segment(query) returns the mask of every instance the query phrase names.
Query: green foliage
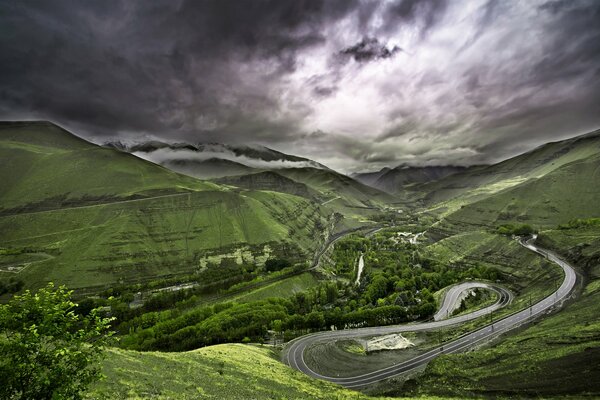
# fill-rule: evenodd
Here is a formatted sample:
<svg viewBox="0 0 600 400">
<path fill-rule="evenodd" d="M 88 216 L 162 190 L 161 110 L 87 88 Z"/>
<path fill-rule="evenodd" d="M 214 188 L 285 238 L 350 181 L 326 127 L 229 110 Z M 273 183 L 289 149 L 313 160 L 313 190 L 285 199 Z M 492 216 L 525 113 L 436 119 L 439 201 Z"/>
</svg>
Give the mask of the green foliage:
<svg viewBox="0 0 600 400">
<path fill-rule="evenodd" d="M 86 397 L 91 400 L 138 399 L 172 400 L 181 399 L 281 399 L 298 400 L 311 399 L 334 400 L 348 399 L 359 400 L 375 400 L 377 399 L 326 381 L 312 378 L 283 364 L 276 353 L 268 347 L 237 344 L 223 344 L 181 353 L 138 352 L 119 349 L 109 349 L 109 355 L 104 362 L 103 371 L 107 378 L 92 386 Z"/>
<path fill-rule="evenodd" d="M 265 267 L 267 271 L 272 272 L 282 270 L 282 269 L 290 267 L 291 265 L 290 261 L 283 259 L 267 259 L 265 263 Z"/>
<path fill-rule="evenodd" d="M 2 295 L 8 293 L 15 293 L 19 291 L 23 288 L 24 284 L 25 283 L 21 280 L 14 277 L 11 277 L 7 280 L 0 280 L 0 295 Z"/>
<path fill-rule="evenodd" d="M 500 234 L 510 236 L 514 235 L 519 236 L 523 236 L 530 235 L 537 232 L 533 227 L 527 224 L 506 224 L 499 226 L 495 231 Z"/>
<path fill-rule="evenodd" d="M 61 399 L 80 398 L 82 390 L 100 377 L 99 363 L 103 348 L 111 334 L 108 330 L 111 319 L 102 317 L 93 309 L 88 316 L 82 317 L 74 312 L 76 305 L 71 299 L 71 292 L 63 286 L 56 288 L 52 283 L 34 294 L 28 290 L 23 294 L 15 297 L 7 304 L 0 306 L 0 379 L 0 399 Z"/>
<path fill-rule="evenodd" d="M 570 229 L 575 229 L 583 227 L 589 227 L 600 226 L 600 218 L 590 218 L 584 219 L 580 218 L 576 218 L 571 220 L 566 224 L 559 225 L 559 229 L 563 230 Z"/>
</svg>

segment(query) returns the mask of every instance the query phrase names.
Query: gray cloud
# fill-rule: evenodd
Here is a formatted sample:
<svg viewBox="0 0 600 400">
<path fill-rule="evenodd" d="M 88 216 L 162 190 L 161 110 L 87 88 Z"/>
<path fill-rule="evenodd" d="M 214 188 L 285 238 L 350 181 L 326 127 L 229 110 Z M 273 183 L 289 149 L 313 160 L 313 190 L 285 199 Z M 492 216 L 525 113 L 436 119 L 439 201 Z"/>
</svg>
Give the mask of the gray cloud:
<svg viewBox="0 0 600 400">
<path fill-rule="evenodd" d="M 380 59 L 384 59 L 392 57 L 398 52 L 402 51 L 401 47 L 395 46 L 389 48 L 385 45 L 380 43 L 377 38 L 364 37 L 361 41 L 354 45 L 342 50 L 340 54 L 351 57 L 358 62 L 366 62 Z"/>
<path fill-rule="evenodd" d="M 175 140 L 258 143 L 311 158 L 341 170 L 375 169 L 387 165 L 445 163 L 459 165 L 496 161 L 548 141 L 575 135 L 600 126 L 600 4 L 596 0 L 529 2 L 402 0 L 387 2 L 364 0 L 284 0 L 241 2 L 226 0 L 189 1 L 185 0 L 80 2 L 63 0 L 4 2 L 0 16 L 0 119 L 49 119 L 88 137 L 153 137 Z"/>
</svg>

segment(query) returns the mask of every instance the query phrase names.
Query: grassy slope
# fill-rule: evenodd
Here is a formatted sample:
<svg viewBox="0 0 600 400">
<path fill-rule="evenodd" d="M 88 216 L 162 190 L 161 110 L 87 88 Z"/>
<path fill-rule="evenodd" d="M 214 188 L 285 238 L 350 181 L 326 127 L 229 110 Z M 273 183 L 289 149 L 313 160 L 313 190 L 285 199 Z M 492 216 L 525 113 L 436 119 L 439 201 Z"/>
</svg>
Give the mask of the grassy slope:
<svg viewBox="0 0 600 400">
<path fill-rule="evenodd" d="M 116 197 L 126 197 L 138 193 L 160 193 L 164 194 L 198 190 L 219 189 L 216 185 L 180 175 L 131 155 L 91 144 L 52 124 L 41 122 L 14 124 L 0 122 L 0 157 L 3 161 L 3 167 L 0 171 L 0 179 L 3 183 L 3 189 L 0 195 L 0 207 L 10 208 L 29 203 L 33 203 L 64 195 L 71 199 L 79 199 L 85 196 Z"/>
<path fill-rule="evenodd" d="M 445 356 L 431 363 L 425 374 L 418 379 L 417 393 L 451 393 L 455 395 L 488 395 L 523 396 L 600 395 L 600 382 L 597 378 L 600 374 L 600 316 L 598 309 L 600 298 L 600 227 L 591 227 L 545 232 L 540 237 L 542 244 L 568 256 L 573 261 L 584 278 L 585 286 L 576 299 L 559 312 L 543 319 L 514 335 L 509 336 L 491 348 L 461 355 Z"/>
<path fill-rule="evenodd" d="M 573 262 L 583 277 L 584 289 L 564 309 L 498 341 L 495 347 L 459 355 L 445 356 L 432 362 L 424 375 L 418 378 L 415 393 L 435 394 L 440 393 L 467 396 L 477 395 L 526 396 L 600 395 L 600 387 L 597 378 L 600 374 L 600 319 L 598 309 L 600 302 L 600 229 L 596 227 L 580 227 L 566 230 L 544 230 L 539 239 L 542 245 L 553 249 Z M 515 184 L 511 185 L 506 181 L 498 181 L 503 187 L 496 193 L 483 195 L 476 202 L 468 196 L 443 203 L 450 211 L 438 226 L 438 232 L 451 236 L 433 245 L 433 252 L 450 259 L 472 258 L 482 260 L 505 255 L 497 250 L 503 239 L 491 240 L 473 230 L 484 229 L 488 231 L 498 225 L 509 222 L 526 223 L 545 229 L 564 223 L 573 218 L 587 218 L 600 216 L 599 190 L 595 184 L 600 176 L 599 136 L 598 132 L 563 143 L 549 144 L 520 158 L 523 163 L 534 155 L 538 161 L 537 172 L 519 176 L 518 162 L 510 165 L 517 171 L 508 179 L 515 179 Z M 524 284 L 530 274 L 534 274 L 530 255 L 516 263 L 507 263 L 503 271 L 513 274 L 512 286 L 520 296 L 515 301 L 526 302 L 526 292 L 535 288 Z M 537 290 L 553 288 L 553 280 L 543 278 L 534 280 Z"/>
<path fill-rule="evenodd" d="M 438 181 L 415 188 L 428 206 L 436 205 L 439 212 L 445 212 L 457 210 L 463 205 L 477 201 L 499 192 L 531 180 L 542 177 L 570 163 L 581 160 L 600 153 L 600 130 L 584 135 L 558 142 L 549 143 L 531 151 L 494 165 L 489 166 L 473 167 L 462 173 L 458 173 Z"/>
<path fill-rule="evenodd" d="M 600 186 L 591 183 L 600 180 L 600 154 L 595 154 L 586 158 L 566 164 L 539 178 L 530 180 L 473 203 L 464 206 L 446 217 L 446 223 L 453 225 L 479 225 L 494 226 L 510 222 L 527 223 L 543 227 L 554 226 L 561 223 L 565 223 L 574 218 L 580 218 L 600 215 L 600 205 L 598 201 L 600 197 Z"/>
<path fill-rule="evenodd" d="M 455 264 L 463 264 L 467 266 L 484 265 L 497 269 L 503 274 L 503 282 L 516 296 L 512 306 L 516 307 L 523 306 L 522 302 L 527 302 L 531 294 L 532 300 L 540 299 L 552 291 L 557 283 L 562 280 L 562 273 L 560 269 L 542 258 L 525 249 L 514 240 L 495 234 L 483 231 L 473 231 L 452 236 L 430 245 L 426 250 L 427 255 L 451 266 Z"/>
<path fill-rule="evenodd" d="M 7 183 L 0 199 L 0 204 L 6 208 L 29 204 L 29 212 L 0 216 L 0 240 L 3 246 L 22 251 L 22 259 L 0 260 L 0 266 L 26 267 L 17 275 L 33 288 L 51 280 L 77 288 L 110 284 L 118 281 L 133 282 L 155 277 L 191 272 L 199 268 L 198 260 L 208 254 L 231 253 L 237 248 L 251 246 L 249 250 L 258 256 L 264 254 L 265 245 L 283 241 L 292 241 L 310 253 L 318 244 L 322 228 L 326 226 L 325 213 L 313 202 L 296 196 L 273 192 L 248 191 L 242 192 L 180 175 L 126 153 L 99 147 L 84 141 L 54 125 L 45 123 L 0 125 L 0 150 L 7 163 L 0 173 Z M 122 202 L 121 198 L 135 194 L 154 193 L 154 197 Z M 62 200 L 49 203 L 48 198 L 66 196 L 75 200 L 65 208 Z M 95 196 L 93 202 L 81 199 L 86 196 Z M 15 274 L 3 272 L 6 277 Z"/>
<path fill-rule="evenodd" d="M 349 218 L 360 220 L 369 215 L 380 212 L 379 210 L 396 201 L 397 199 L 391 195 L 363 184 L 351 178 L 333 171 L 314 168 L 291 168 L 287 169 L 278 170 L 277 173 L 293 180 L 304 184 L 319 194 L 319 199 L 326 208 L 332 211 L 340 212 Z"/>
<path fill-rule="evenodd" d="M 104 373 L 108 378 L 94 386 L 87 394 L 87 398 L 100 399 L 194 399 L 198 398 L 215 399 L 363 399 L 371 398 L 361 394 L 324 381 L 313 379 L 282 364 L 269 348 L 237 344 L 229 344 L 208 347 L 185 353 L 143 353 L 113 349 L 109 350 L 109 356 L 104 363 Z"/>
<path fill-rule="evenodd" d="M 309 272 L 305 272 L 305 273 L 280 281 L 268 285 L 255 290 L 250 291 L 234 298 L 231 300 L 238 302 L 247 302 L 265 299 L 273 297 L 278 297 L 287 298 L 298 292 L 300 292 L 314 286 L 318 283 L 318 279 L 314 275 Z"/>
</svg>

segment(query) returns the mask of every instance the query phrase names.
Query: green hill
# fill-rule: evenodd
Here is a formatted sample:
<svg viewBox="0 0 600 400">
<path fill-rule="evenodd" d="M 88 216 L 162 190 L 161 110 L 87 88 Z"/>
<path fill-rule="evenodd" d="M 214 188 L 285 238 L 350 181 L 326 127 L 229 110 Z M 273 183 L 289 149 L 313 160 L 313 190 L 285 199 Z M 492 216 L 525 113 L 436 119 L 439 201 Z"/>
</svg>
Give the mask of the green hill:
<svg viewBox="0 0 600 400">
<path fill-rule="evenodd" d="M 206 160 L 183 159 L 167 160 L 161 164 L 173 171 L 200 179 L 212 179 L 252 173 L 258 170 L 230 160 L 215 158 L 211 158 Z"/>
<path fill-rule="evenodd" d="M 422 184 L 436 181 L 456 173 L 465 171 L 467 167 L 451 166 L 431 166 L 417 167 L 405 165 L 401 165 L 392 169 L 385 168 L 377 172 L 352 174 L 352 177 L 363 183 L 389 193 L 399 193 L 416 184 Z"/>
<path fill-rule="evenodd" d="M 116 283 L 132 283 L 190 273 L 206 268 L 217 268 L 222 261 L 260 265 L 268 257 L 293 248 L 310 259 L 326 233 L 328 210 L 323 211 L 318 204 L 299 196 L 267 191 L 242 191 L 181 175 L 123 152 L 91 144 L 52 124 L 51 123 L 5 123 L 0 126 L 0 151 L 5 162 L 1 171 L 4 185 L 0 200 L 0 241 L 4 249 L 0 254 L 0 269 L 5 276 L 15 276 L 34 287 L 49 281 L 68 284 L 71 288 L 99 287 Z"/>
<path fill-rule="evenodd" d="M 0 210 L 21 207 L 26 207 L 28 211 L 105 202 L 117 199 L 126 199 L 133 196 L 144 197 L 185 192 L 218 189 L 214 184 L 201 182 L 192 178 L 180 175 L 128 154 L 94 145 L 53 124 L 46 122 L 0 122 L 0 157 L 3 161 L 3 166 L 0 170 L 0 179 L 3 183 L 3 189 L 0 195 Z"/>
<path fill-rule="evenodd" d="M 466 171 L 457 173 L 437 181 L 413 187 L 410 194 L 413 199 L 419 199 L 425 206 L 438 208 L 438 212 L 446 212 L 455 210 L 466 204 L 471 203 L 531 180 L 538 179 L 570 163 L 600 154 L 600 130 L 565 140 L 546 144 L 531 151 L 493 165 L 470 167 Z"/>
<path fill-rule="evenodd" d="M 217 182 L 247 189 L 276 191 L 279 192 L 292 194 L 303 197 L 310 198 L 317 194 L 308 190 L 308 188 L 305 184 L 297 182 L 273 171 L 264 171 L 245 175 L 231 176 L 218 179 Z"/>
<path fill-rule="evenodd" d="M 117 398 L 140 399 L 152 398 L 157 399 L 186 399 L 199 398 L 224 399 L 384 399 L 367 396 L 355 391 L 349 390 L 328 382 L 311 378 L 282 364 L 273 351 L 266 347 L 236 344 L 228 344 L 206 347 L 198 350 L 182 353 L 160 353 L 152 352 L 142 353 L 115 349 L 110 351 L 102 372 L 108 377 L 90 389 L 84 398 L 93 399 L 113 399 Z M 435 397 L 420 397 L 424 399 L 432 399 Z"/>
<path fill-rule="evenodd" d="M 345 175 L 329 170 L 308 167 L 304 168 L 290 168 L 278 170 L 277 173 L 293 180 L 304 184 L 316 192 L 320 194 L 320 200 L 324 205 L 327 204 L 329 208 L 333 209 L 347 215 L 358 217 L 372 212 L 376 212 L 387 205 L 396 201 L 395 197 L 379 190 L 363 184 Z"/>
<path fill-rule="evenodd" d="M 492 345 L 476 351 L 463 354 L 444 356 L 432 361 L 422 376 L 418 377 L 413 394 L 440 394 L 460 397 L 543 398 L 596 398 L 600 393 L 600 382 L 597 378 L 600 373 L 600 314 L 598 310 L 600 302 L 600 227 L 597 219 L 594 224 L 573 224 L 561 229 L 553 229 L 541 232 L 538 240 L 543 246 L 553 249 L 573 263 L 581 279 L 573 299 L 568 301 L 564 309 L 547 316 L 533 324 L 502 338 Z M 524 261 L 521 265 L 532 265 Z M 525 272 L 530 273 L 528 267 Z"/>
<path fill-rule="evenodd" d="M 600 177 L 600 153 L 562 165 L 538 178 L 531 178 L 517 185 L 487 196 L 480 200 L 463 205 L 457 210 L 446 215 L 443 225 L 484 225 L 492 227 L 510 223 L 530 224 L 539 227 L 547 227 L 565 223 L 574 218 L 583 218 L 600 215 L 600 186 L 594 184 Z"/>
</svg>

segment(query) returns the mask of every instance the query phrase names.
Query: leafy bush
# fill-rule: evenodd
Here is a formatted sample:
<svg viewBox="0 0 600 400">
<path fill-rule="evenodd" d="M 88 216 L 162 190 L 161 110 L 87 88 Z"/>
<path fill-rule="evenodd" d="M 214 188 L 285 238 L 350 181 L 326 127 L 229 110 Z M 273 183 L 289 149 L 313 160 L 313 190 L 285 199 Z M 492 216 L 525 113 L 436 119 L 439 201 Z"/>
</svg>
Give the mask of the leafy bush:
<svg viewBox="0 0 600 400">
<path fill-rule="evenodd" d="M 499 226 L 495 231 L 500 234 L 509 236 L 513 235 L 522 236 L 530 235 L 537 232 L 533 227 L 527 224 L 516 225 L 510 224 L 506 224 Z"/>
<path fill-rule="evenodd" d="M 561 225 L 560 224 L 558 228 L 562 230 L 570 229 L 574 229 L 582 227 L 600 226 L 600 218 L 593 218 L 581 219 L 577 218 L 571 220 L 566 224 Z"/>
<path fill-rule="evenodd" d="M 71 292 L 62 286 L 55 289 L 53 283 L 33 294 L 28 290 L 23 294 L 15 297 L 7 304 L 0 306 L 0 394 L 1 399 L 81 399 L 81 392 L 91 383 L 100 377 L 99 359 L 102 355 L 102 350 L 111 334 L 108 330 L 111 319 L 100 317 L 94 309 L 85 317 L 75 313 L 76 304 L 71 301 Z"/>
<path fill-rule="evenodd" d="M 282 259 L 268 259 L 265 263 L 265 267 L 267 271 L 271 272 L 278 271 L 291 266 L 291 264 L 288 260 Z"/>
</svg>

